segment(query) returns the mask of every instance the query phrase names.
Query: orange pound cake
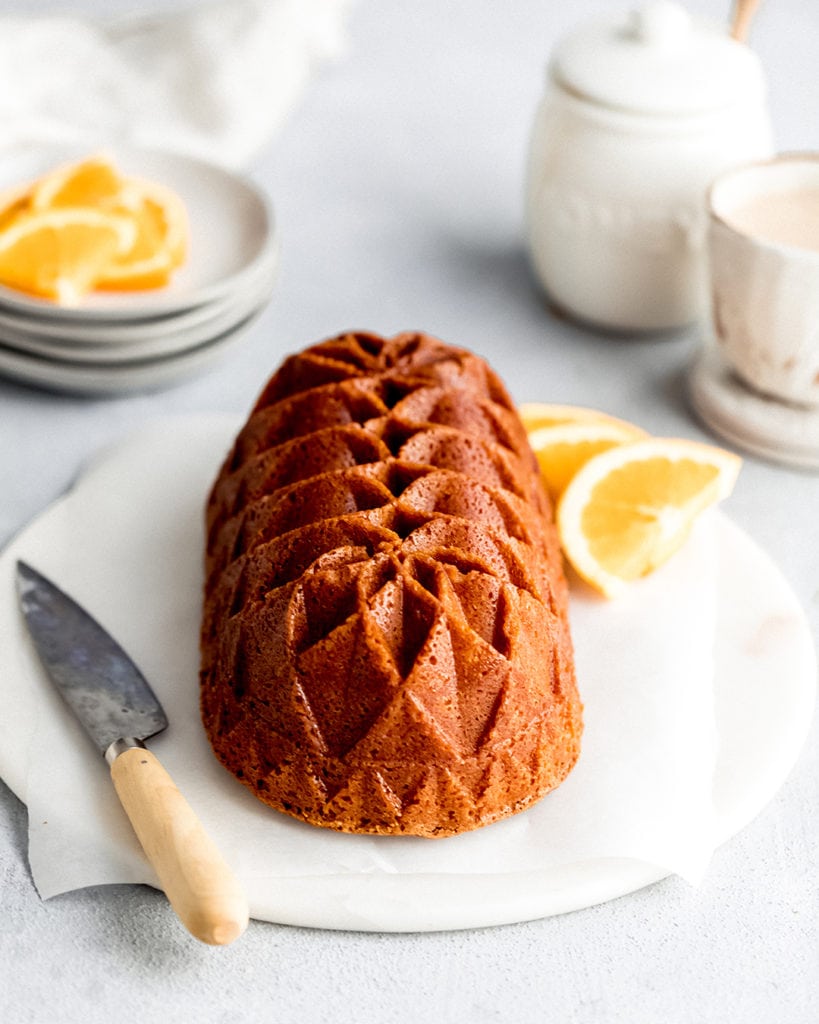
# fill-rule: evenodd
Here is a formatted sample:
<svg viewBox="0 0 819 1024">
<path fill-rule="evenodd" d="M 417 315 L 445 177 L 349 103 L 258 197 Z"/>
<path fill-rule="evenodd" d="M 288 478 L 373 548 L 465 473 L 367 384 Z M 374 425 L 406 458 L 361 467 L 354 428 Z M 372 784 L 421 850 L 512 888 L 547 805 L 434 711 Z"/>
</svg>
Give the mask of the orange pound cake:
<svg viewBox="0 0 819 1024">
<path fill-rule="evenodd" d="M 551 511 L 521 422 L 500 380 L 480 357 L 423 334 L 407 333 L 391 339 L 351 332 L 289 357 L 265 388 L 214 483 L 207 509 L 206 583 L 202 635 L 201 701 L 204 725 L 218 759 L 265 803 L 307 822 L 348 832 L 444 836 L 470 830 L 522 810 L 562 782 L 577 760 L 582 726 L 567 616 L 567 590 Z"/>
</svg>

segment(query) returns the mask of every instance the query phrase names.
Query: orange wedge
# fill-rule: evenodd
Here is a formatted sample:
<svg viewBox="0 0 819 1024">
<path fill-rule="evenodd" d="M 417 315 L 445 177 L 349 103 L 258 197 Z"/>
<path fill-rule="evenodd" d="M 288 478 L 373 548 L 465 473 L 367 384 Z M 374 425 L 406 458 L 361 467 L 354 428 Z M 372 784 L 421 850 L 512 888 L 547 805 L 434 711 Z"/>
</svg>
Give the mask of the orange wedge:
<svg viewBox="0 0 819 1024">
<path fill-rule="evenodd" d="M 60 167 L 42 177 L 31 186 L 30 206 L 33 211 L 61 207 L 96 207 L 117 201 L 123 190 L 123 178 L 111 160 L 103 155 L 97 155 L 77 163 Z"/>
<path fill-rule="evenodd" d="M 129 251 L 114 258 L 103 270 L 95 282 L 95 287 L 108 290 L 133 290 L 159 287 L 168 283 L 173 272 L 186 258 L 188 232 L 186 211 L 183 203 L 174 193 L 155 184 L 128 178 L 126 182 L 131 204 L 131 211 L 136 227 L 136 237 L 133 245 Z"/>
<path fill-rule="evenodd" d="M 17 216 L 29 207 L 29 192 L 25 186 L 18 186 L 3 190 L 0 194 L 0 232 L 10 225 Z"/>
<path fill-rule="evenodd" d="M 609 598 L 621 593 L 629 582 L 651 573 L 683 545 L 695 520 L 705 509 L 728 496 L 734 485 L 742 461 L 738 456 L 719 448 L 681 439 L 646 438 L 612 447 L 587 461 L 568 484 L 557 506 L 557 525 L 564 553 L 579 575 Z"/>
<path fill-rule="evenodd" d="M 74 164 L 59 167 L 29 185 L 17 187 L 0 195 L 0 283 L 63 303 L 75 303 L 91 288 L 132 290 L 164 286 L 187 256 L 188 230 L 186 210 L 180 198 L 170 190 L 151 182 L 123 175 L 108 156 L 96 155 Z"/>
<path fill-rule="evenodd" d="M 538 429 L 562 424 L 606 421 L 620 424 L 625 422 L 607 414 L 591 408 L 578 406 L 535 402 L 521 404 L 517 409 L 526 430 L 529 434 Z"/>
<path fill-rule="evenodd" d="M 528 422 L 535 425 L 528 430 L 528 439 L 537 458 L 544 484 L 551 497 L 556 500 L 582 466 L 592 457 L 617 445 L 646 436 L 645 432 L 631 423 L 589 410 L 563 406 L 540 406 L 537 414 L 528 416 Z"/>
<path fill-rule="evenodd" d="M 0 232 L 0 283 L 66 304 L 76 303 L 92 286 L 105 266 L 114 258 L 129 251 L 134 244 L 137 232 L 133 219 L 94 209 L 67 207 L 40 211 L 22 210 Z"/>
</svg>

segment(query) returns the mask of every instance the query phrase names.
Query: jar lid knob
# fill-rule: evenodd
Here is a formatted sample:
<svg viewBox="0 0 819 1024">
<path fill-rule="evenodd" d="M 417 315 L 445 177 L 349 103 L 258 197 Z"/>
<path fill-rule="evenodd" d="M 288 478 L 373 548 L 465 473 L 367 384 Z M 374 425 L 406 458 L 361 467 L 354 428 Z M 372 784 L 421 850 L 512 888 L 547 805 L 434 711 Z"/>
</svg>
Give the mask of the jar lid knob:
<svg viewBox="0 0 819 1024">
<path fill-rule="evenodd" d="M 646 45 L 666 49 L 684 43 L 691 29 L 691 20 L 687 11 L 672 0 L 652 0 L 629 12 L 628 35 Z"/>
</svg>

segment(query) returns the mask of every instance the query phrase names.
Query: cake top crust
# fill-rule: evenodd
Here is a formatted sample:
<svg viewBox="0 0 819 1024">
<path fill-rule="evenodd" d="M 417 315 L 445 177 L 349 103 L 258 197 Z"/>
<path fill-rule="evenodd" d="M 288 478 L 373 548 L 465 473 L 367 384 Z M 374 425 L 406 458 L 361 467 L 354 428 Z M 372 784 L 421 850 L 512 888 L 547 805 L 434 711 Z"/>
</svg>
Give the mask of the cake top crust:
<svg viewBox="0 0 819 1024">
<path fill-rule="evenodd" d="M 390 339 L 350 332 L 289 357 L 263 390 L 212 488 L 207 511 L 206 601 L 203 622 L 203 706 L 208 732 L 222 760 L 241 777 L 252 776 L 263 799 L 317 823 L 356 830 L 404 831 L 428 834 L 461 830 L 491 820 L 543 790 L 547 771 L 538 768 L 547 729 L 556 730 L 567 707 L 576 703 L 565 586 L 550 510 L 522 424 L 502 383 L 482 358 L 425 335 L 408 333 Z M 499 768 L 527 736 L 523 772 L 531 775 L 529 789 L 513 799 Z M 432 820 L 431 772 L 451 790 Z M 456 826 L 442 821 L 457 802 Z M 563 753 L 562 774 L 574 762 Z M 285 801 L 279 789 L 299 795 Z"/>
</svg>

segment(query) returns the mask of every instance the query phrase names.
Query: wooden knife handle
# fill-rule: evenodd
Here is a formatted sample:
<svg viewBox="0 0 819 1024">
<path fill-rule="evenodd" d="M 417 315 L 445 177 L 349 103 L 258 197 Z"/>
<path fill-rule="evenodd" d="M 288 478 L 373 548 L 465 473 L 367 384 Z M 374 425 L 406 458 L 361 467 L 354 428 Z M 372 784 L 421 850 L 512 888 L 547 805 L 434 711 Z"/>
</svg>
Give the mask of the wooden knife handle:
<svg viewBox="0 0 819 1024">
<path fill-rule="evenodd" d="M 244 891 L 194 812 L 157 758 L 148 749 L 133 747 L 118 755 L 111 765 L 111 775 L 120 800 L 175 912 L 190 933 L 203 942 L 214 945 L 226 945 L 243 934 L 248 922 L 248 905 Z"/>
</svg>

